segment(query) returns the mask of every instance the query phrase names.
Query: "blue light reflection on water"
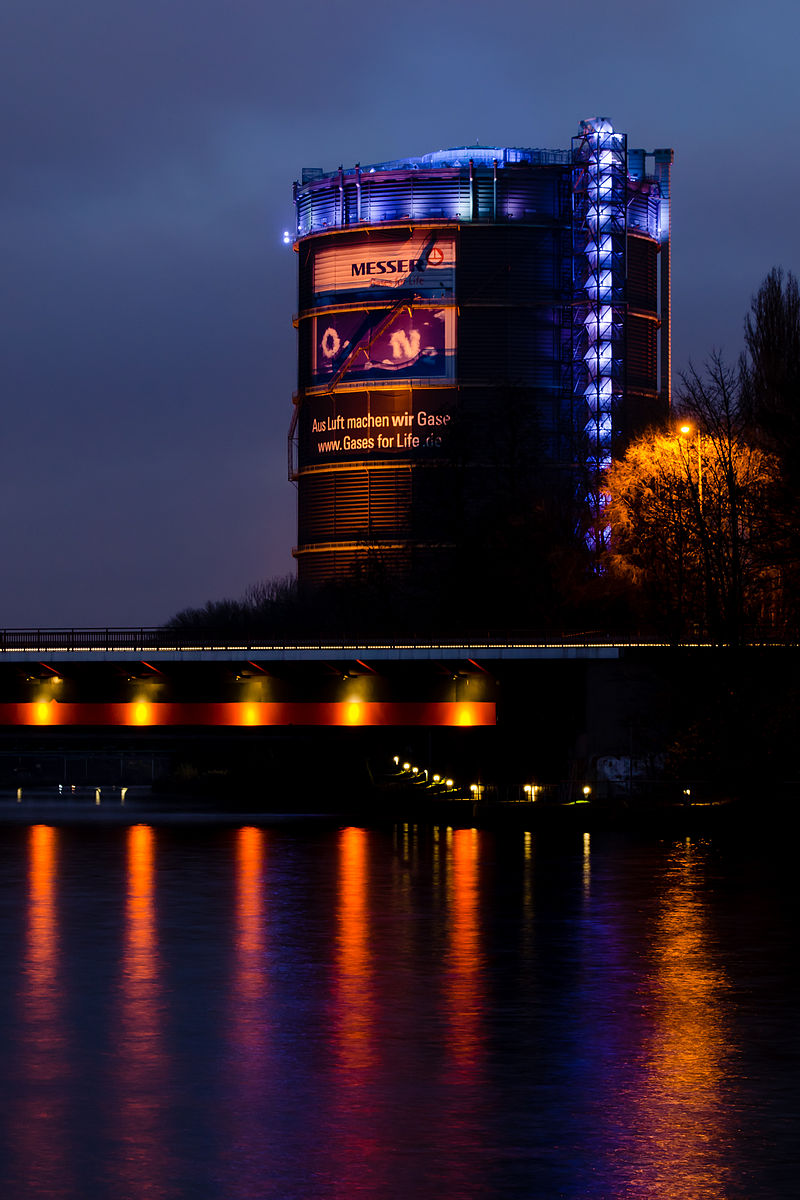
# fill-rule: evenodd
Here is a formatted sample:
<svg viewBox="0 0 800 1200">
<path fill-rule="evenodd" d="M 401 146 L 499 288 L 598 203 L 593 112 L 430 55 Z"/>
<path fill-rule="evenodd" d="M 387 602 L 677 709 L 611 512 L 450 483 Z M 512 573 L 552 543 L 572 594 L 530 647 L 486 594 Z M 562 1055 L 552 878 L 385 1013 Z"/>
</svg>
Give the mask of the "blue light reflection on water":
<svg viewBox="0 0 800 1200">
<path fill-rule="evenodd" d="M 1 831 L 0 931 L 6 986 L 0 994 L 0 1051 L 5 1074 L 0 1127 L 0 1191 L 4 1197 L 198 1197 L 493 1196 L 707 1198 L 796 1195 L 799 1092 L 791 881 L 752 851 L 707 841 L 651 840 L 600 834 L 564 839 L 399 825 L 393 831 L 176 828 L 89 829 L 36 826 Z"/>
</svg>

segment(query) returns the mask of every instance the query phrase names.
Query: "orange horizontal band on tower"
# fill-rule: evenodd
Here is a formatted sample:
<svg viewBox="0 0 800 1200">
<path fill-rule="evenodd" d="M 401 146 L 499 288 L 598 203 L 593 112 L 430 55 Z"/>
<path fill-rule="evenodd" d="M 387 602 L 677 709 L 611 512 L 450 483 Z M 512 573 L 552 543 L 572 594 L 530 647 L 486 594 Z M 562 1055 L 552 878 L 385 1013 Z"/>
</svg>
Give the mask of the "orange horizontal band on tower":
<svg viewBox="0 0 800 1200">
<path fill-rule="evenodd" d="M 124 703 L 66 702 L 50 701 L 0 704 L 0 726 L 123 726 L 136 727 L 159 726 L 256 727 L 300 725 L 342 727 L 399 726 L 493 726 L 496 722 L 495 702 L 404 702 L 382 701 L 306 702 L 162 702 L 136 701 Z"/>
</svg>

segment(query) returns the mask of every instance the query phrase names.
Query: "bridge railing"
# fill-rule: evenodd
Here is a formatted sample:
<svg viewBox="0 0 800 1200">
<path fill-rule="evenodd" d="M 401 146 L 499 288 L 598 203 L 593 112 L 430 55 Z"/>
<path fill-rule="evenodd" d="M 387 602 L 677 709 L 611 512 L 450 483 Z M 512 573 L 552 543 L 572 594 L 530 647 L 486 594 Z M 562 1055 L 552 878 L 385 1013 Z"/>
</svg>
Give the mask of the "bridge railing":
<svg viewBox="0 0 800 1200">
<path fill-rule="evenodd" d="M 200 629 L 191 630 L 141 626 L 124 627 L 0 628 L 0 651 L 53 652 L 77 651 L 96 652 L 131 651 L 142 653 L 215 650 L 253 652 L 269 650 L 382 649 L 436 649 L 472 647 L 476 649 L 556 647 L 619 647 L 708 646 L 714 644 L 705 638 L 678 642 L 636 632 L 624 635 L 595 630 L 567 631 L 503 630 L 472 630 L 449 636 L 424 634 L 417 636 L 402 634 L 392 638 L 373 633 L 365 636 L 329 634 L 303 638 L 294 636 L 272 637 L 257 633 Z M 773 633 L 751 630 L 743 641 L 750 646 L 778 646 L 797 645 L 796 639 L 777 638 Z"/>
<path fill-rule="evenodd" d="M 451 636 L 403 635 L 393 638 L 373 634 L 366 637 L 334 635 L 300 638 L 295 637 L 273 638 L 249 632 L 225 632 L 218 629 L 184 630 L 155 627 L 67 627 L 61 628 L 0 628 L 0 650 L 53 651 L 100 651 L 131 650 L 136 651 L 238 649 L 242 650 L 363 647 L 370 646 L 377 648 L 428 647 L 439 649 L 464 646 L 615 645 L 619 639 L 593 631 L 557 634 L 535 634 L 530 631 L 478 631 Z"/>
<path fill-rule="evenodd" d="M 106 651 L 123 649 L 142 650 L 149 648 L 180 649 L 186 640 L 185 635 L 162 629 L 140 627 L 108 628 L 9 628 L 0 630 L 0 650 L 55 651 L 85 650 L 90 651 Z"/>
</svg>

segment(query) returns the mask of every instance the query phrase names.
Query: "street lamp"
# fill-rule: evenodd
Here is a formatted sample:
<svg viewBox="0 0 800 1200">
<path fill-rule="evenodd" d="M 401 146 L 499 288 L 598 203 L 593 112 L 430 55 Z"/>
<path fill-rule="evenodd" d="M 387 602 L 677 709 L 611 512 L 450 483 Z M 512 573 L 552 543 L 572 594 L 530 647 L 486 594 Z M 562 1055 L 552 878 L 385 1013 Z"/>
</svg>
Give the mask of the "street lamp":
<svg viewBox="0 0 800 1200">
<path fill-rule="evenodd" d="M 697 435 L 698 484 L 698 501 L 701 511 L 703 506 L 703 491 L 702 468 L 702 436 L 698 430 Z M 693 431 L 692 426 L 688 424 L 680 425 L 680 433 L 685 436 L 691 435 Z"/>
</svg>

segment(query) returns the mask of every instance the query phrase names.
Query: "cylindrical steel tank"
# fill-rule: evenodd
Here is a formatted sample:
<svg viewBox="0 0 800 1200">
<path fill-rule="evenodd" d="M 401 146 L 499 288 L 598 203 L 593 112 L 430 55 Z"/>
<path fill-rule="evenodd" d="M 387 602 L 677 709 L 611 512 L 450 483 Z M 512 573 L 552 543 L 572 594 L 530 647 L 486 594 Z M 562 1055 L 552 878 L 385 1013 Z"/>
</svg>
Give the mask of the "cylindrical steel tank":
<svg viewBox="0 0 800 1200">
<path fill-rule="evenodd" d="M 437 568 L 484 504 L 510 503 L 533 475 L 568 478 L 580 457 L 581 422 L 576 419 L 576 266 L 574 152 L 474 147 L 440 152 L 406 161 L 334 172 L 306 171 L 295 190 L 299 268 L 298 383 L 290 439 L 290 473 L 298 488 L 297 566 L 301 583 L 316 585 L 372 563 L 394 573 Z M 642 174 L 630 180 L 625 354 L 630 410 L 618 413 L 619 436 L 627 436 L 646 407 L 648 419 L 658 408 L 658 188 Z"/>
</svg>

